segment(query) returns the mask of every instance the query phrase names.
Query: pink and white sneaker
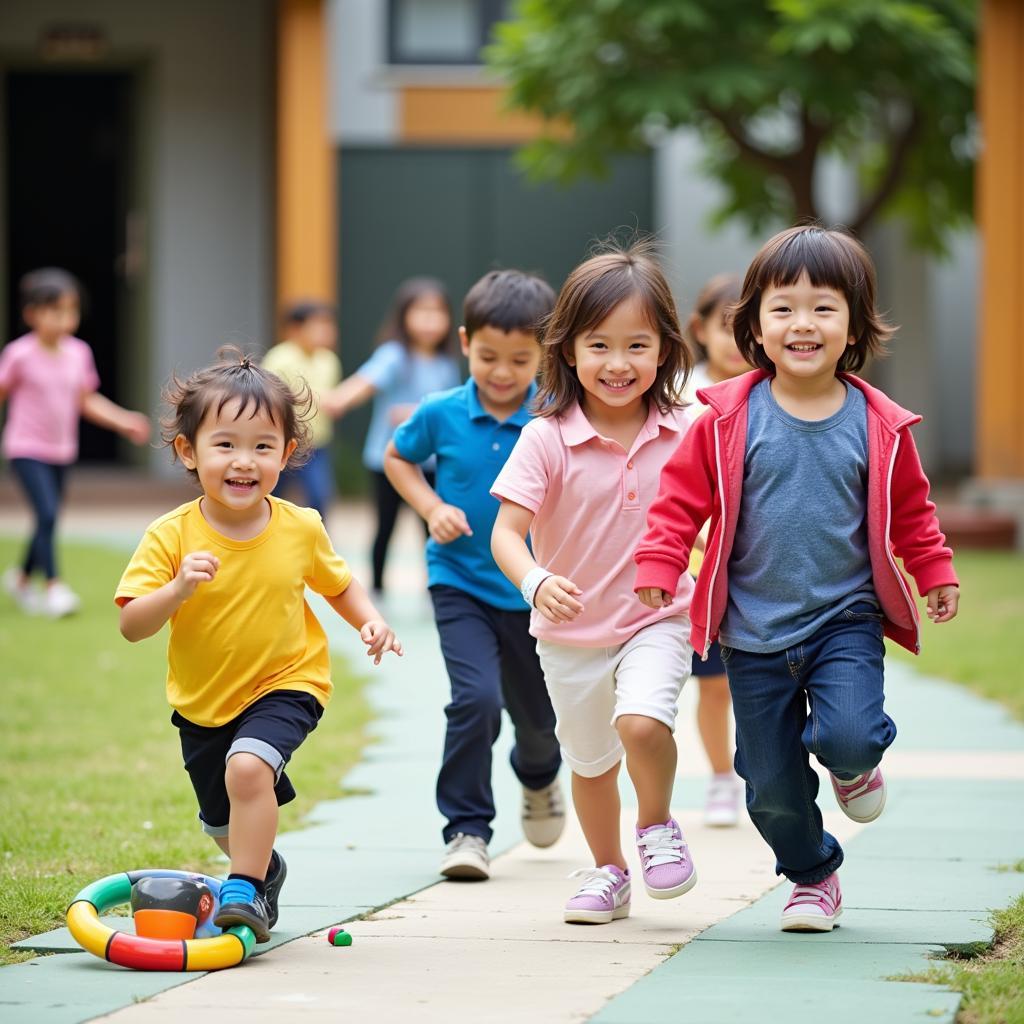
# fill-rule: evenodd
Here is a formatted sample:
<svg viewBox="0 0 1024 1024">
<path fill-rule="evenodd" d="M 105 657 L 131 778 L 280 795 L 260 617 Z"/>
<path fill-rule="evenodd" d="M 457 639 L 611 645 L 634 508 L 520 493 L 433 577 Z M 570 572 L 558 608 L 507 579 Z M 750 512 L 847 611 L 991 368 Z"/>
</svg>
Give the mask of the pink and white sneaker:
<svg viewBox="0 0 1024 1024">
<path fill-rule="evenodd" d="M 629 916 L 631 887 L 629 871 L 613 865 L 606 865 L 599 868 L 581 869 L 573 872 L 569 877 L 583 879 L 575 896 L 566 903 L 563 919 L 569 923 L 603 924 Z"/>
<path fill-rule="evenodd" d="M 840 780 L 830 773 L 832 786 L 841 809 L 848 818 L 859 823 L 866 823 L 874 820 L 881 814 L 886 802 L 886 784 L 880 769 L 876 767 L 869 772 L 858 776 L 850 780 Z"/>
<path fill-rule="evenodd" d="M 665 823 L 636 829 L 637 848 L 640 855 L 644 882 L 647 893 L 655 899 L 671 899 L 684 894 L 695 886 L 697 877 L 687 844 L 677 822 L 671 818 Z"/>
<path fill-rule="evenodd" d="M 819 882 L 808 884 L 796 884 L 781 916 L 781 930 L 803 932 L 831 932 L 842 911 L 842 896 L 837 872 Z"/>
</svg>

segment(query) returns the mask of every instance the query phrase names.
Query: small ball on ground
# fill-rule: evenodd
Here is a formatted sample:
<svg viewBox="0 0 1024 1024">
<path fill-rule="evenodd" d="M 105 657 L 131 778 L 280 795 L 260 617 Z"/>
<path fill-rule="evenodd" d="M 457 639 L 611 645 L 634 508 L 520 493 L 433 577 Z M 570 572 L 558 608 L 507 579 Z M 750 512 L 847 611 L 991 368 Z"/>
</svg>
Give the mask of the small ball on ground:
<svg viewBox="0 0 1024 1024">
<path fill-rule="evenodd" d="M 343 928 L 339 926 L 335 926 L 330 929 L 327 937 L 330 944 L 334 946 L 348 946 L 352 945 L 352 936 Z"/>
</svg>

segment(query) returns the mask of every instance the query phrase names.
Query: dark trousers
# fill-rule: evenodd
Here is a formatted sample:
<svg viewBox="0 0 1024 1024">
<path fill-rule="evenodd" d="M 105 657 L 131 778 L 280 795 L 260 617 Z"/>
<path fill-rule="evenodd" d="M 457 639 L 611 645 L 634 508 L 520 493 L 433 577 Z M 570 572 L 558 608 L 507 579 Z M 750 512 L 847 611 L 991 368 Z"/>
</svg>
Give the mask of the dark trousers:
<svg viewBox="0 0 1024 1024">
<path fill-rule="evenodd" d="M 54 540 L 57 519 L 62 501 L 67 469 L 67 465 L 53 464 L 28 458 L 13 458 L 10 464 L 30 503 L 35 517 L 35 528 L 24 557 L 22 568 L 26 576 L 36 570 L 42 571 L 48 580 L 58 578 Z"/>
<path fill-rule="evenodd" d="M 447 820 L 442 833 L 446 843 L 458 832 L 480 836 L 490 842 L 495 811 L 491 782 L 492 747 L 499 734 L 503 702 L 512 721 L 516 738 L 510 759 L 514 773 L 525 787 L 540 790 L 555 780 L 561 764 L 559 745 L 554 733 L 555 719 L 536 652 L 536 640 L 529 635 L 529 611 L 507 611 L 495 608 L 452 586 L 436 585 L 430 588 L 441 646 L 451 684 L 451 702 L 446 706 L 447 726 L 442 764 L 437 782 L 437 806 Z"/>
<path fill-rule="evenodd" d="M 372 548 L 372 562 L 373 590 L 383 591 L 383 577 L 387 553 L 399 510 L 405 503 L 382 471 L 371 471 L 373 476 L 377 516 L 377 529 Z M 430 487 L 434 487 L 434 473 L 424 473 Z"/>
<path fill-rule="evenodd" d="M 292 494 L 297 491 L 298 504 L 315 509 L 325 521 L 334 490 L 334 482 L 330 451 L 325 447 L 314 449 L 308 461 L 300 467 L 284 471 L 281 475 L 277 486 L 273 492 L 275 496 L 288 498 Z"/>
<path fill-rule="evenodd" d="M 815 883 L 827 877 L 841 865 L 844 854 L 836 838 L 823 829 L 821 812 L 815 802 L 820 780 L 809 764 L 812 753 L 827 770 L 848 779 L 877 767 L 896 734 L 896 726 L 884 711 L 882 623 L 876 605 L 860 601 L 833 617 L 802 643 L 776 653 L 758 654 L 722 646 L 736 721 L 737 738 L 736 771 L 745 780 L 747 808 L 753 822 L 776 856 L 776 871 L 795 883 Z"/>
</svg>

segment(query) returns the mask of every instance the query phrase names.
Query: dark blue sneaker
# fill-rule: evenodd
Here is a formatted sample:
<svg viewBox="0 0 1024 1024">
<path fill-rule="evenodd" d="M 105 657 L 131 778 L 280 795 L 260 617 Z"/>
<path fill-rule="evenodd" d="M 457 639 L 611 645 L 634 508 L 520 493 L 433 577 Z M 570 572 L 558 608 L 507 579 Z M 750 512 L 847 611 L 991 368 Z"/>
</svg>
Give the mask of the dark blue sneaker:
<svg viewBox="0 0 1024 1024">
<path fill-rule="evenodd" d="M 277 869 L 272 875 L 268 874 L 265 883 L 266 902 L 268 907 L 269 927 L 273 928 L 278 920 L 278 904 L 280 893 L 287 875 L 286 863 L 280 853 L 274 850 L 278 862 Z"/>
</svg>

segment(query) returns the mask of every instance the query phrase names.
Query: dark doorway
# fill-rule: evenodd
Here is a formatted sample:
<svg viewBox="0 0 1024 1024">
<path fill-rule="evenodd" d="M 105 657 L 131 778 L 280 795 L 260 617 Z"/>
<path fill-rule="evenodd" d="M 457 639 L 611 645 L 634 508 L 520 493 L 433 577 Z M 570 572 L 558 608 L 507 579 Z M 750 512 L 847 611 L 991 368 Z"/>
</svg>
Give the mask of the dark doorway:
<svg viewBox="0 0 1024 1024">
<path fill-rule="evenodd" d="M 6 163 L 8 239 L 8 339 L 23 334 L 17 291 L 18 279 L 27 271 L 40 266 L 60 266 L 77 275 L 86 292 L 79 335 L 92 345 L 104 395 L 125 403 L 124 346 L 131 343 L 125 336 L 123 254 L 132 177 L 134 77 L 128 73 L 10 72 L 6 75 Z M 103 463 L 117 458 L 117 437 L 83 422 L 81 438 L 81 460 Z"/>
</svg>

